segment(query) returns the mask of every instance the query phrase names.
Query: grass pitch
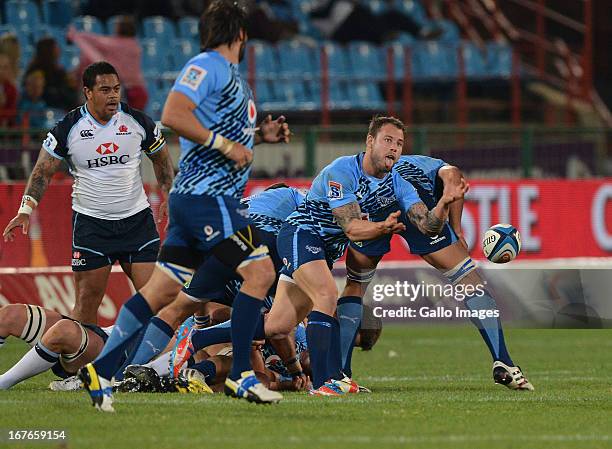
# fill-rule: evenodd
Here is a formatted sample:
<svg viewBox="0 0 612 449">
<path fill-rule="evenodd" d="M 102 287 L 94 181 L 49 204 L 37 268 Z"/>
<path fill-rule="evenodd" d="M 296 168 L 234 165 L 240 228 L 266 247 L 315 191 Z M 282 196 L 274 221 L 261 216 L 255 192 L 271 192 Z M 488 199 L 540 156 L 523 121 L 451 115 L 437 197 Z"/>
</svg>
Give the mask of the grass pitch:
<svg viewBox="0 0 612 449">
<path fill-rule="evenodd" d="M 373 389 L 374 393 L 336 398 L 318 398 L 296 393 L 286 394 L 283 402 L 274 406 L 259 406 L 217 395 L 141 394 L 117 394 L 115 414 L 104 414 L 93 409 L 85 392 L 56 393 L 46 389 L 52 374 L 41 375 L 0 394 L 0 447 L 141 449 L 148 448 L 382 448 L 386 447 L 435 448 L 612 448 L 612 330 L 507 330 L 509 349 L 536 388 L 536 392 L 514 392 L 493 384 L 488 352 L 475 329 L 468 327 L 435 328 L 429 327 L 386 327 L 378 344 L 371 352 L 355 351 L 354 366 L 357 380 Z M 24 444 L 5 440 L 8 429 L 66 429 L 67 441 Z M 4 372 L 29 347 L 11 340 L 0 352 L 0 369 Z"/>
</svg>

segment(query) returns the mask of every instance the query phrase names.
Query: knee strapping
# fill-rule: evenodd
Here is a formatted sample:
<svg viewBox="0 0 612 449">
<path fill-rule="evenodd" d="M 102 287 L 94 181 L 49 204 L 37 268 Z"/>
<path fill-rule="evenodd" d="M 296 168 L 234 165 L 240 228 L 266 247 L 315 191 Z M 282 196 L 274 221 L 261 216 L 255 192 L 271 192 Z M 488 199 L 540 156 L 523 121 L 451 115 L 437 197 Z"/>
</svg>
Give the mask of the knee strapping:
<svg viewBox="0 0 612 449">
<path fill-rule="evenodd" d="M 21 334 L 20 338 L 31 346 L 37 345 L 44 333 L 46 325 L 46 314 L 43 308 L 35 305 L 28 305 L 26 305 L 27 319 Z"/>
<path fill-rule="evenodd" d="M 370 283 L 372 280 L 376 272 L 376 268 L 369 270 L 354 270 L 347 266 L 347 278 L 352 281 L 360 283 Z"/>
<path fill-rule="evenodd" d="M 472 271 L 475 270 L 476 266 L 473 260 L 468 256 L 451 269 L 443 273 L 445 277 L 449 279 L 452 284 L 456 284 L 459 282 Z"/>
<path fill-rule="evenodd" d="M 75 322 L 78 326 L 81 331 L 81 339 L 80 343 L 79 348 L 75 353 L 69 354 L 62 354 L 60 358 L 60 363 L 65 364 L 63 363 L 68 363 L 76 359 L 86 351 L 88 345 L 89 339 L 86 329 L 79 323 Z"/>
</svg>

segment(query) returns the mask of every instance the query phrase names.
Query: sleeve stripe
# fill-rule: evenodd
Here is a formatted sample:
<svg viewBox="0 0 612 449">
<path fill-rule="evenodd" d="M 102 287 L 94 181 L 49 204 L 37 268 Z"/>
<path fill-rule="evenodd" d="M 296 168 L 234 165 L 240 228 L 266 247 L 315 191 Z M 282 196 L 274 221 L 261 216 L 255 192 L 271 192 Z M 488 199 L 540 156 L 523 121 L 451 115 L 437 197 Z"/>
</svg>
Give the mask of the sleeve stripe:
<svg viewBox="0 0 612 449">
<path fill-rule="evenodd" d="M 162 137 L 159 139 L 146 151 L 149 155 L 154 153 L 160 150 L 165 144 L 165 139 Z"/>
<path fill-rule="evenodd" d="M 61 156 L 52 151 L 53 150 L 48 149 L 46 145 L 42 145 L 42 149 L 43 147 L 49 154 L 55 158 L 60 160 L 64 160 L 64 157 Z"/>
</svg>

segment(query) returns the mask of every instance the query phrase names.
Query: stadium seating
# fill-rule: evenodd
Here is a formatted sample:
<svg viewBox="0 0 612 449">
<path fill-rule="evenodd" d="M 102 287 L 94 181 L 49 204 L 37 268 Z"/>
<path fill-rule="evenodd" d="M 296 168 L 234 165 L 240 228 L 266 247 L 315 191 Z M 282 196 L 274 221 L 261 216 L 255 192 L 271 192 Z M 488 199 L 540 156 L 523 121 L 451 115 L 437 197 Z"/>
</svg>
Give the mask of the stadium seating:
<svg viewBox="0 0 612 449">
<path fill-rule="evenodd" d="M 486 47 L 487 55 L 487 72 L 490 78 L 509 78 L 512 73 L 512 49 L 509 45 L 493 42 L 489 42 Z"/>
<path fill-rule="evenodd" d="M 327 56 L 328 68 L 330 77 L 348 77 L 351 73 L 350 60 L 349 62 L 348 56 L 344 47 L 338 44 L 331 42 L 322 43 L 322 50 Z"/>
<path fill-rule="evenodd" d="M 199 35 L 198 24 L 199 22 L 197 17 L 181 17 L 178 22 L 178 34 L 181 38 L 199 42 Z"/>
<path fill-rule="evenodd" d="M 69 0 L 43 0 L 42 5 L 43 21 L 48 25 L 65 28 L 70 24 L 73 16 L 73 9 Z"/>
<path fill-rule="evenodd" d="M 78 67 L 80 62 L 80 51 L 78 47 L 73 45 L 69 45 L 62 49 L 60 60 L 61 65 L 68 71 L 72 71 Z"/>
<path fill-rule="evenodd" d="M 278 62 L 275 48 L 271 45 L 263 41 L 252 40 L 249 44 L 249 49 L 246 50 L 249 54 L 253 51 L 255 58 L 255 66 L 257 71 L 258 77 L 269 78 L 275 75 L 278 71 Z"/>
<path fill-rule="evenodd" d="M 169 70 L 177 70 L 177 68 L 170 66 L 168 58 L 169 51 L 169 47 L 164 45 L 160 45 L 156 39 L 141 39 L 140 42 L 142 49 L 142 69 L 146 77 L 147 76 L 158 76 L 162 73 Z"/>
<path fill-rule="evenodd" d="M 44 37 L 50 37 L 54 38 L 57 43 L 63 51 L 67 45 L 66 38 L 66 32 L 62 29 L 47 25 L 40 25 L 33 31 L 32 35 L 34 43 L 43 38 Z"/>
<path fill-rule="evenodd" d="M 28 0 L 7 0 L 5 4 L 5 22 L 12 25 L 19 29 L 25 26 L 31 29 L 35 29 L 41 22 L 38 8 L 35 2 Z"/>
<path fill-rule="evenodd" d="M 76 30 L 84 32 L 100 34 L 105 34 L 105 27 L 103 23 L 96 17 L 92 16 L 80 16 L 73 19 L 72 24 Z"/>
<path fill-rule="evenodd" d="M 169 70 L 174 70 L 178 71 L 182 67 L 183 67 L 188 60 L 198 53 L 198 47 L 196 47 L 192 40 L 186 39 L 176 39 L 172 41 L 170 55 L 170 63 Z"/>
<path fill-rule="evenodd" d="M 365 42 L 351 42 L 348 47 L 348 54 L 351 67 L 352 77 L 356 79 L 375 80 L 385 78 L 387 71 L 386 60 L 385 55 L 382 54 L 382 50 L 372 44 Z"/>
<path fill-rule="evenodd" d="M 471 78 L 482 78 L 487 76 L 486 63 L 485 59 L 483 55 L 483 51 L 474 44 L 470 42 L 464 42 L 462 45 L 462 52 L 464 63 L 465 75 Z"/>
<path fill-rule="evenodd" d="M 282 62 L 279 67 L 278 76 L 285 78 L 293 78 L 297 77 L 306 78 L 311 78 L 319 75 L 318 70 L 319 64 L 314 62 L 315 57 L 318 60 L 320 56 L 317 48 L 311 45 L 306 44 L 301 41 L 295 40 L 291 41 L 283 41 L 278 44 L 278 52 L 279 60 Z"/>
<path fill-rule="evenodd" d="M 117 23 L 120 19 L 121 21 L 121 16 L 112 16 L 107 19 L 106 26 L 107 34 L 112 35 L 116 34 L 116 29 Z"/>
<path fill-rule="evenodd" d="M 416 44 L 413 48 L 413 76 L 415 80 L 438 80 L 442 81 L 456 78 L 458 74 L 457 53 L 457 47 L 454 45 L 441 44 L 437 42 L 430 41 Z"/>
<path fill-rule="evenodd" d="M 168 18 L 160 16 L 154 16 L 150 17 L 147 17 L 142 20 L 142 34 L 144 38 L 151 38 L 156 39 L 160 42 L 165 43 L 171 42 L 176 36 L 174 23 Z"/>
</svg>

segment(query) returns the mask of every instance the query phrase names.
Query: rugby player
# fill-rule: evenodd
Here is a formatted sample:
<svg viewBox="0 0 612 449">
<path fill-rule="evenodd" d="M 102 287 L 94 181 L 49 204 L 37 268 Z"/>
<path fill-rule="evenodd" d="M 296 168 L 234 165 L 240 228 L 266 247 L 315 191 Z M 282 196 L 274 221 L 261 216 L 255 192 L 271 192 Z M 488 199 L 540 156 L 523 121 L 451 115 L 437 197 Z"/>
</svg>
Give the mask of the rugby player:
<svg viewBox="0 0 612 449">
<path fill-rule="evenodd" d="M 179 134 L 182 153 L 178 173 L 169 197 L 169 228 L 151 279 L 122 307 L 111 335 L 98 359 L 81 370 L 82 379 L 96 408 L 113 412 L 110 379 L 120 366 L 120 354 L 157 312 L 175 299 L 181 288 L 191 277 L 204 258 L 211 259 L 228 271 L 238 273 L 244 280 L 240 292 L 233 302 L 232 319 L 233 361 L 231 372 L 226 381 L 225 394 L 252 402 L 271 403 L 280 401 L 282 396 L 265 388 L 257 379 L 251 368 L 249 354 L 263 299 L 275 279 L 274 269 L 266 248 L 240 202 L 249 175 L 253 144 L 288 142 L 291 134 L 283 116 L 273 121 L 270 115 L 256 128 L 256 110 L 251 89 L 240 77 L 238 65 L 243 55 L 246 42 L 246 12 L 235 3 L 214 0 L 202 15 L 199 29 L 202 52 L 190 60 L 181 71 L 167 99 L 162 115 L 162 122 Z M 173 329 L 158 322 L 160 333 L 172 334 Z"/>
<path fill-rule="evenodd" d="M 421 233 L 437 235 L 443 227 L 452 203 L 462 198 L 468 186 L 464 183 L 449 188 L 431 210 L 420 200 L 413 186 L 392 169 L 400 157 L 404 141 L 404 124 L 393 117 L 376 117 L 371 121 L 366 140 L 366 151 L 355 156 L 341 157 L 323 169 L 314 181 L 302 205 L 288 218 L 279 232 L 277 247 L 284 264 L 278 286 L 274 306 L 266 323 L 266 335 L 285 334 L 310 311 L 307 333 L 313 376 L 313 394 L 326 394 L 337 387 L 328 384 L 344 377 L 341 371 L 340 328 L 335 315 L 338 292 L 330 270 L 332 265 L 344 252 L 350 241 L 369 240 L 403 231 L 407 228 L 398 219 L 403 210 Z M 362 219 L 371 215 L 385 216 L 385 221 L 375 222 Z"/>
<path fill-rule="evenodd" d="M 112 264 L 118 261 L 137 289 L 142 288 L 152 272 L 159 248 L 159 238 L 151 209 L 144 190 L 140 170 L 141 156 L 143 152 L 152 160 L 157 180 L 165 198 L 170 190 L 174 173 L 163 135 L 153 121 L 142 112 L 120 102 L 121 86 L 115 67 L 106 62 L 96 62 L 87 67 L 83 74 L 83 91 L 87 101 L 84 105 L 69 112 L 47 135 L 32 173 L 28 181 L 18 214 L 8 224 L 3 233 L 5 241 L 14 240 L 14 229 L 21 226 L 23 234 L 28 234 L 30 215 L 40 202 L 53 176 L 63 162 L 67 163 L 74 180 L 72 196 L 72 266 L 76 287 L 76 301 L 70 317 L 85 323 L 96 323 L 98 308 L 105 292 Z M 165 200 L 160 211 L 166 212 Z"/>
<path fill-rule="evenodd" d="M 405 221 L 406 230 L 399 234 L 408 244 L 412 254 L 417 254 L 433 267 L 441 271 L 451 283 L 477 286 L 485 283 L 476 270 L 476 265 L 469 256 L 467 243 L 463 237 L 461 226 L 461 219 L 463 203 L 462 198 L 451 205 L 449 219 L 437 236 L 429 238 L 418 231 L 410 220 Z M 341 330 L 343 371 L 347 376 L 352 377 L 351 361 L 352 345 L 362 315 L 361 302 L 366 289 L 373 277 L 378 263 L 390 249 L 390 238 L 385 237 L 377 240 L 351 243 L 346 259 L 347 273 L 346 285 L 338 304 L 338 314 Z M 422 201 L 429 207 L 434 207 L 444 191 L 454 185 L 458 185 L 465 181 L 462 173 L 458 168 L 447 164 L 442 160 L 419 155 L 401 156 L 393 170 L 414 186 Z M 493 378 L 495 382 L 515 390 L 534 390 L 533 386 L 525 377 L 520 367 L 516 366 L 509 354 L 506 346 L 500 318 L 470 319 L 478 329 L 490 352 L 493 360 Z M 497 311 L 497 305 L 490 292 L 486 291 L 484 295 L 467 297 L 463 302 L 466 308 L 470 310 Z M 370 218 L 382 220 L 383 216 Z"/>
</svg>

